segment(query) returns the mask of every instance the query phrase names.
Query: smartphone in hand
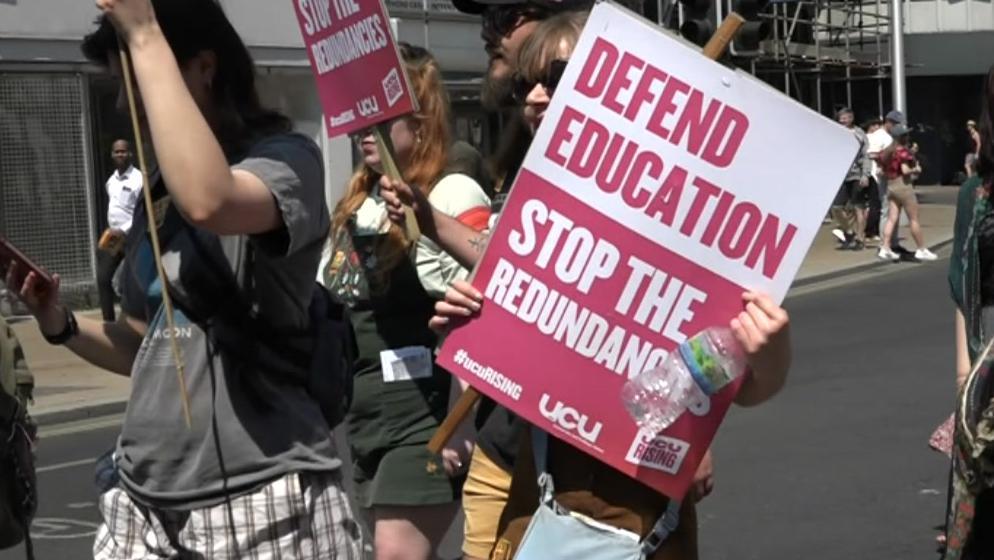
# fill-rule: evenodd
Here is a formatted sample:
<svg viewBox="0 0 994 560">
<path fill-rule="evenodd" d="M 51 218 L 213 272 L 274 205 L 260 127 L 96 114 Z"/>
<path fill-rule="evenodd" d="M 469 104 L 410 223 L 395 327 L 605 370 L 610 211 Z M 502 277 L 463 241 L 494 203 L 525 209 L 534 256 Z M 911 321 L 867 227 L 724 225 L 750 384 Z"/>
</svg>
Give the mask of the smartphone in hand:
<svg viewBox="0 0 994 560">
<path fill-rule="evenodd" d="M 54 284 L 51 275 L 29 258 L 8 240 L 0 235 L 0 279 L 6 278 L 7 272 L 13 263 L 17 263 L 17 277 L 13 279 L 15 284 L 20 285 L 25 279 L 30 272 L 34 272 L 38 280 L 38 291 L 44 291 L 50 288 Z"/>
</svg>

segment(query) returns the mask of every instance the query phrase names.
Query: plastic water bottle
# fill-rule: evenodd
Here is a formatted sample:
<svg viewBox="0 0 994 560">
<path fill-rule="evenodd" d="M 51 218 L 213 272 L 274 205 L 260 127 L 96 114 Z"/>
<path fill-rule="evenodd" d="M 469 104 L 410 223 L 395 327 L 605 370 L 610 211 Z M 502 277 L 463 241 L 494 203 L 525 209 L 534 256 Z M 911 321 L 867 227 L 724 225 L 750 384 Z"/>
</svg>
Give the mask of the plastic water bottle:
<svg viewBox="0 0 994 560">
<path fill-rule="evenodd" d="M 622 399 L 626 408 L 641 428 L 652 433 L 658 433 L 672 425 L 689 406 L 707 396 L 714 394 L 743 374 L 746 368 L 746 359 L 743 349 L 729 328 L 709 328 L 683 343 L 673 350 L 659 366 L 644 372 L 627 382 L 622 389 Z"/>
</svg>

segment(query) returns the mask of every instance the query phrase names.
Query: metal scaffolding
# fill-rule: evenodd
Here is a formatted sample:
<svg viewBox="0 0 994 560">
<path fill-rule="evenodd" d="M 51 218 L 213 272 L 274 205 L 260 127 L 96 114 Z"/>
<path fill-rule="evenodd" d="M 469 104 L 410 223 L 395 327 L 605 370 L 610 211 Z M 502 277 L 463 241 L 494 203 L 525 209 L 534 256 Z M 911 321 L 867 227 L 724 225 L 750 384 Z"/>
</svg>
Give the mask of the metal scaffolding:
<svg viewBox="0 0 994 560">
<path fill-rule="evenodd" d="M 734 63 L 781 90 L 786 94 L 822 113 L 829 112 L 834 108 L 825 106 L 825 97 L 834 101 L 833 105 L 853 106 L 853 89 L 856 84 L 874 83 L 876 93 L 876 113 L 884 113 L 884 86 L 890 79 L 891 59 L 890 42 L 891 20 L 889 2 L 882 0 L 774 0 L 757 16 L 769 24 L 769 35 L 753 50 L 746 50 L 734 43 L 729 49 Z M 674 23 L 668 16 L 675 0 L 660 0 L 660 21 Z M 719 20 L 727 13 L 729 0 L 715 0 L 714 15 Z M 676 11 L 676 27 L 683 23 L 683 10 L 681 4 Z"/>
<path fill-rule="evenodd" d="M 890 18 L 888 4 L 882 0 L 803 0 L 770 4 L 761 16 L 771 23 L 770 37 L 761 43 L 758 50 L 750 52 L 732 51 L 737 63 L 746 67 L 756 76 L 780 86 L 784 92 L 820 112 L 825 113 L 824 98 L 827 92 L 836 93 L 831 97 L 838 99 L 838 90 L 842 90 L 846 106 L 853 107 L 853 83 L 869 81 L 875 82 L 878 114 L 884 113 L 884 84 L 890 77 Z"/>
</svg>

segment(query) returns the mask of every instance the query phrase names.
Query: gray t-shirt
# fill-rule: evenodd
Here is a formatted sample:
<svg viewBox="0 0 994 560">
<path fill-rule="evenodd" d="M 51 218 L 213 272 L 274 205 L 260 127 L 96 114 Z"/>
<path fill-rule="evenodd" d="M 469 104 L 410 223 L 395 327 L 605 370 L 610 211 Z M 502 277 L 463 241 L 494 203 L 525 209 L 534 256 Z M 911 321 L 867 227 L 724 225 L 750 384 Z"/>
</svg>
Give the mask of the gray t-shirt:
<svg viewBox="0 0 994 560">
<path fill-rule="evenodd" d="M 245 328 L 245 322 L 232 320 L 217 307 L 236 291 L 250 303 L 263 322 L 274 330 L 308 332 L 308 312 L 316 271 L 329 227 L 329 217 L 322 190 L 323 174 L 320 152 L 312 141 L 297 134 L 273 136 L 256 144 L 235 168 L 251 172 L 269 187 L 282 214 L 285 228 L 259 236 L 219 236 L 187 225 L 173 206 L 166 212 L 159 231 L 163 249 L 163 263 L 177 306 L 174 332 L 168 332 L 162 307 L 153 317 L 132 369 L 132 391 L 117 451 L 123 486 L 140 502 L 159 508 L 188 509 L 219 504 L 227 497 L 248 493 L 289 472 L 334 470 L 340 467 L 329 429 L 318 406 L 301 382 L 301 372 L 273 371 L 273 366 L 259 366 L 256 356 L 258 332 Z M 161 297 L 161 284 L 149 276 L 150 246 L 143 235 L 130 249 L 126 260 L 135 272 L 127 276 L 124 293 L 125 308 L 138 308 Z M 185 424 L 170 336 L 175 336 L 182 353 L 193 427 Z M 134 229 L 147 228 L 144 211 L 138 213 Z M 223 330 L 225 343 L 217 342 Z M 210 328 L 203 322 L 211 316 Z M 241 288 L 233 290 L 233 279 Z"/>
</svg>

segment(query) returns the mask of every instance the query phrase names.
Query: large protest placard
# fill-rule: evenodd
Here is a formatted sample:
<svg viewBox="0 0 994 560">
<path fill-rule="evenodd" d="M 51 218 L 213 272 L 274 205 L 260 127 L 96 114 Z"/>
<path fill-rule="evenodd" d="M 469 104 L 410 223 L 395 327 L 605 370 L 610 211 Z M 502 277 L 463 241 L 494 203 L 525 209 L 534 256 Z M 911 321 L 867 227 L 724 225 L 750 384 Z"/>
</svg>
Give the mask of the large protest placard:
<svg viewBox="0 0 994 560">
<path fill-rule="evenodd" d="M 294 5 L 317 84 L 329 137 L 356 132 L 393 118 L 413 112 L 416 107 L 404 68 L 399 58 L 386 11 L 381 0 L 294 0 Z"/>
<path fill-rule="evenodd" d="M 747 289 L 762 290 L 782 301 L 858 148 L 852 133 L 747 75 L 705 58 L 698 50 L 612 4 L 596 5 L 503 210 L 473 283 L 486 297 L 481 316 L 451 333 L 439 354 L 439 364 L 542 429 L 670 496 L 682 499 L 738 388 L 735 384 L 699 402 L 662 434 L 642 434 L 620 401 L 624 381 L 659 364 L 674 347 L 708 326 L 725 325 L 743 308 L 742 295 Z"/>
</svg>

